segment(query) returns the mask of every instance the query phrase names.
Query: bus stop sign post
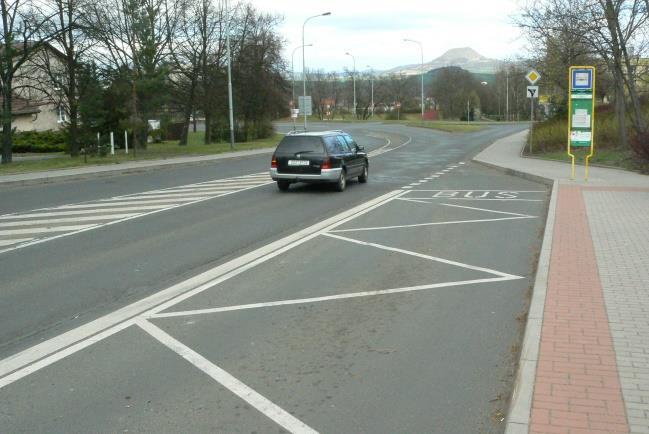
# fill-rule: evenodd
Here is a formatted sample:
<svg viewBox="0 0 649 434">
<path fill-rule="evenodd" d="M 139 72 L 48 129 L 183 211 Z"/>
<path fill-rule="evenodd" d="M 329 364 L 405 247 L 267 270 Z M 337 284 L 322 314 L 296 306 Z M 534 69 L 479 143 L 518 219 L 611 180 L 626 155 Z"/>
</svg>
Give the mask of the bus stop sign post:
<svg viewBox="0 0 649 434">
<path fill-rule="evenodd" d="M 594 153 L 595 88 L 596 71 L 594 66 L 571 66 L 569 69 L 569 103 L 568 130 L 569 134 L 567 152 L 571 159 L 571 179 L 575 179 L 575 149 L 589 149 L 589 154 L 585 156 L 585 180 L 588 180 L 589 168 L 589 161 Z"/>
</svg>

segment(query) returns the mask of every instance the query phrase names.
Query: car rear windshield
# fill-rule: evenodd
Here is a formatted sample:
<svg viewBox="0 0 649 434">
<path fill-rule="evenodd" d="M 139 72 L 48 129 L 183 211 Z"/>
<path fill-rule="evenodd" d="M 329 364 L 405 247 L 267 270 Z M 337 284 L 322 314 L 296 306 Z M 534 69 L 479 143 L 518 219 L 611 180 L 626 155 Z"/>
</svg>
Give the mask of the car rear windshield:
<svg viewBox="0 0 649 434">
<path fill-rule="evenodd" d="M 320 137 L 314 136 L 286 136 L 280 142 L 276 151 L 278 153 L 286 154 L 307 153 L 314 153 L 323 154 L 323 145 Z"/>
</svg>

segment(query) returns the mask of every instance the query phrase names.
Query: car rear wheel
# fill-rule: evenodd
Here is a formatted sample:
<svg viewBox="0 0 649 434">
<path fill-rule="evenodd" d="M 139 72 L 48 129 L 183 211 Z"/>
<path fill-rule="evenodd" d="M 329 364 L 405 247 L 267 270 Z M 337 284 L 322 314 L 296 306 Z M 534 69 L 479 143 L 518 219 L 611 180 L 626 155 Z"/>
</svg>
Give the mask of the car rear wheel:
<svg viewBox="0 0 649 434">
<path fill-rule="evenodd" d="M 365 183 L 367 182 L 369 173 L 368 172 L 368 165 L 366 164 L 365 163 L 362 174 L 358 177 L 358 181 L 361 183 Z"/>
<path fill-rule="evenodd" d="M 290 182 L 281 180 L 279 180 L 278 179 L 277 184 L 279 190 L 284 192 L 289 190 Z"/>
<path fill-rule="evenodd" d="M 345 170 L 341 170 L 340 176 L 337 182 L 335 187 L 336 191 L 341 192 L 345 190 L 346 186 L 346 174 Z"/>
</svg>

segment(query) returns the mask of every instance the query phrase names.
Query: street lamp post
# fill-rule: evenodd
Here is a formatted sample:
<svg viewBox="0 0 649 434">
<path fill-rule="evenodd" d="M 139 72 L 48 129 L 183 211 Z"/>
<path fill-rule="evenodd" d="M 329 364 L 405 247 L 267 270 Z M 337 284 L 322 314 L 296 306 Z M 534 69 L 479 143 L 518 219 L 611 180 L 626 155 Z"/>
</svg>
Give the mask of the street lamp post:
<svg viewBox="0 0 649 434">
<path fill-rule="evenodd" d="M 421 119 L 423 122 L 424 118 L 424 78 L 423 55 L 423 47 L 421 42 L 415 40 L 409 39 L 404 39 L 404 42 L 410 42 L 418 44 L 420 49 L 421 55 L 421 71 L 420 69 L 421 77 Z"/>
<path fill-rule="evenodd" d="M 373 71 L 370 65 L 366 65 L 366 67 L 370 69 L 371 92 L 371 118 L 373 118 L 374 110 L 374 89 L 373 82 L 374 80 Z"/>
<path fill-rule="evenodd" d="M 356 69 L 355 58 L 351 53 L 347 52 L 344 54 L 352 57 L 353 61 L 353 70 L 352 74 L 353 84 L 353 116 L 356 117 L 356 94 L 355 79 Z"/>
<path fill-rule="evenodd" d="M 302 48 L 301 44 L 300 46 L 295 47 L 292 53 L 291 59 L 292 79 L 292 103 L 295 104 L 295 81 L 294 60 L 294 55 L 297 50 L 301 48 Z M 306 44 L 307 47 L 313 46 L 313 44 Z"/>
<path fill-rule="evenodd" d="M 309 17 L 303 22 L 302 35 L 302 63 L 303 85 L 303 92 L 304 106 L 305 104 L 304 111 L 304 128 L 306 132 L 307 126 L 306 101 L 306 79 L 305 56 L 305 26 L 308 21 L 315 18 L 322 16 L 327 16 L 331 15 L 331 12 L 327 12 Z"/>
</svg>

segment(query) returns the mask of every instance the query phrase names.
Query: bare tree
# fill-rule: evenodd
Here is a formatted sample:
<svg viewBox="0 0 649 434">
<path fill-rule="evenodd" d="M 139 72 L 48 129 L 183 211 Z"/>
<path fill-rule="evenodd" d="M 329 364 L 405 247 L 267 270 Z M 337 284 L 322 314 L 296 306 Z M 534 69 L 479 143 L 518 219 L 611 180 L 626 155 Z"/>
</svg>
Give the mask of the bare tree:
<svg viewBox="0 0 649 434">
<path fill-rule="evenodd" d="M 94 52 L 97 61 L 107 69 L 123 75 L 128 75 L 131 87 L 130 110 L 134 146 L 143 146 L 146 141 L 146 125 L 142 117 L 142 109 L 146 101 L 141 101 L 152 96 L 152 92 L 138 97 L 137 87 L 139 83 L 155 78 L 169 55 L 169 45 L 176 21 L 176 3 L 169 3 L 165 0 L 105 0 L 100 3 L 96 2 L 90 3 L 85 14 L 86 24 L 93 39 L 103 48 Z M 155 89 L 156 93 L 161 89 Z"/>
<path fill-rule="evenodd" d="M 51 17 L 33 0 L 0 0 L 0 12 L 2 20 L 2 29 L 0 45 L 0 96 L 2 96 L 2 164 L 12 163 L 12 105 L 14 89 L 14 81 L 16 75 L 23 65 L 51 39 L 54 35 L 48 32 L 47 25 Z"/>
</svg>

